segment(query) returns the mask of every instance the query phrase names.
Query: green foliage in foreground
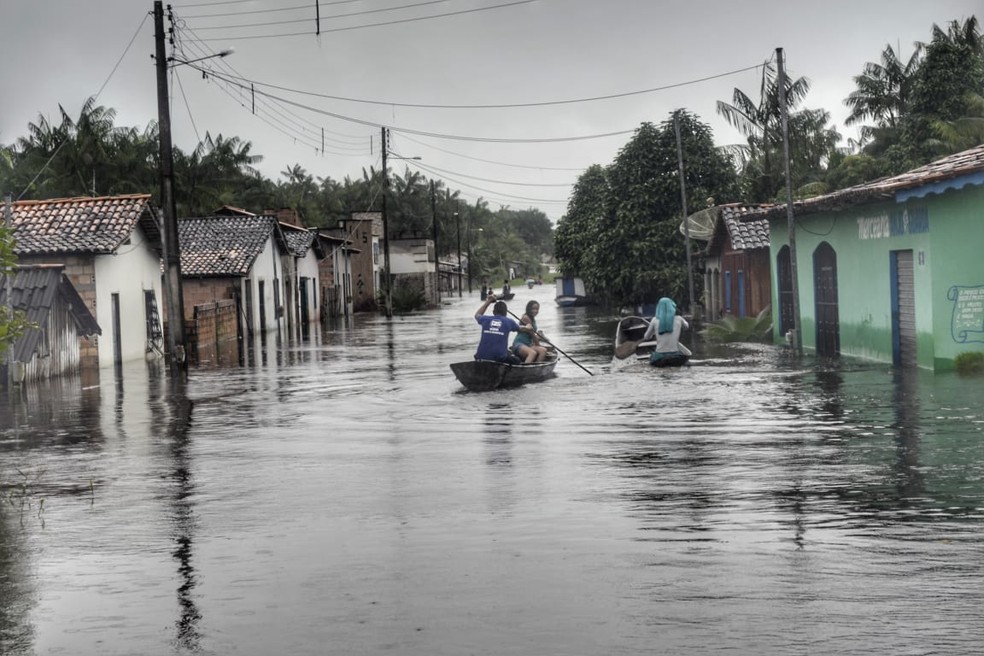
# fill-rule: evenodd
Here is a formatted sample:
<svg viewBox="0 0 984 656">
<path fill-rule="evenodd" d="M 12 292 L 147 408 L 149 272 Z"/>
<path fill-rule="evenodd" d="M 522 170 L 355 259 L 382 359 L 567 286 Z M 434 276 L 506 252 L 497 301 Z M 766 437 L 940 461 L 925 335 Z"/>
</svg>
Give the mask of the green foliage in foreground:
<svg viewBox="0 0 984 656">
<path fill-rule="evenodd" d="M 750 342 L 771 343 L 773 330 L 771 306 L 768 306 L 755 317 L 739 317 L 727 316 L 719 321 L 710 324 L 699 333 L 708 341 L 716 343 Z"/>
<path fill-rule="evenodd" d="M 978 352 L 964 352 L 957 355 L 954 360 L 955 368 L 958 374 L 963 375 L 984 375 L 984 353 Z"/>
<path fill-rule="evenodd" d="M 30 325 L 23 311 L 16 311 L 11 315 L 8 305 L 0 306 L 0 362 L 6 362 L 6 354 L 13 342 L 17 340 Z M 16 262 L 13 239 L 8 230 L 0 225 L 0 284 L 5 284 L 5 276 L 11 273 Z"/>
</svg>

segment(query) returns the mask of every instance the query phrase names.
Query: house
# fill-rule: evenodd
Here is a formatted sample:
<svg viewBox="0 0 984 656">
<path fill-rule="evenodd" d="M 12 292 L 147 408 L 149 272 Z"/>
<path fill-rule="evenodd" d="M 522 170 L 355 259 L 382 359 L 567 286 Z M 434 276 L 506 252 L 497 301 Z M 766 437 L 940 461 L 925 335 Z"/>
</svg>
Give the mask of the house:
<svg viewBox="0 0 984 656">
<path fill-rule="evenodd" d="M 18 262 L 23 265 L 64 264 L 64 273 L 104 331 L 101 336 L 80 337 L 80 367 L 108 367 L 162 351 L 162 331 L 159 308 L 162 284 L 161 267 L 161 236 L 157 210 L 152 206 L 149 193 L 108 197 L 88 197 L 16 202 L 12 204 L 12 225 Z"/>
<path fill-rule="evenodd" d="M 435 265 L 435 253 L 434 242 L 430 239 L 418 238 L 394 239 L 391 246 L 390 257 L 390 264 L 394 280 L 394 287 L 407 286 L 422 293 L 428 304 L 436 306 L 440 303 L 440 295 L 438 287 L 438 275 Z"/>
<path fill-rule="evenodd" d="M 318 273 L 321 296 L 319 305 L 323 320 L 334 317 L 351 316 L 354 311 L 352 291 L 352 258 L 360 255 L 360 250 L 353 247 L 350 241 L 344 238 L 331 236 L 322 232 L 318 229 L 311 229 L 325 256 L 319 263 Z"/>
<path fill-rule="evenodd" d="M 319 321 L 321 314 L 319 303 L 322 296 L 319 287 L 319 262 L 327 257 L 321 242 L 312 231 L 294 224 L 281 222 L 279 227 L 283 233 L 287 246 L 283 261 L 284 279 L 284 294 L 288 328 L 291 334 L 296 335 L 297 331 L 308 332 L 311 323 Z"/>
<path fill-rule="evenodd" d="M 794 203 L 795 223 L 791 241 L 785 205 L 766 210 L 757 217 L 769 220 L 771 265 L 774 281 L 773 302 L 780 310 L 776 331 L 781 336 L 794 325 L 783 317 L 792 317 L 796 290 L 801 318 L 802 346 L 824 356 L 846 355 L 936 370 L 953 369 L 955 357 L 964 352 L 984 352 L 984 269 L 979 262 L 984 251 L 984 144 L 898 175 Z M 795 260 L 790 251 L 790 242 L 795 243 Z"/>
<path fill-rule="evenodd" d="M 715 206 L 700 211 L 707 216 L 712 227 L 705 252 L 704 302 L 707 320 L 715 321 L 726 315 L 737 317 L 756 316 L 771 304 L 771 286 L 769 240 L 769 223 L 763 219 L 741 219 L 768 206 L 735 203 Z"/>
<path fill-rule="evenodd" d="M 377 291 L 382 289 L 380 275 L 383 265 L 382 258 L 382 214 L 378 212 L 353 212 L 350 219 L 343 220 L 337 229 L 327 231 L 328 235 L 341 239 L 352 244 L 355 250 L 350 251 L 351 295 L 354 312 L 378 310 Z"/>
<path fill-rule="evenodd" d="M 239 324 L 236 331 L 240 339 L 257 334 L 284 330 L 281 285 L 283 274 L 282 255 L 288 251 L 288 245 L 278 222 L 274 216 L 233 214 L 203 217 L 183 218 L 178 221 L 185 322 L 195 319 L 196 307 L 206 307 L 222 301 L 232 301 Z"/>
<path fill-rule="evenodd" d="M 33 265 L 14 267 L 9 280 L 10 298 L 7 297 L 8 282 L 5 275 L 0 275 L 0 305 L 24 312 L 30 327 L 12 345 L 6 355 L 4 367 L 12 365 L 14 369 L 13 382 L 29 382 L 79 372 L 81 358 L 80 337 L 98 336 L 102 332 L 94 317 L 64 272 L 64 265 Z M 8 380 L 8 373 L 5 369 L 0 376 L 0 386 Z"/>
</svg>

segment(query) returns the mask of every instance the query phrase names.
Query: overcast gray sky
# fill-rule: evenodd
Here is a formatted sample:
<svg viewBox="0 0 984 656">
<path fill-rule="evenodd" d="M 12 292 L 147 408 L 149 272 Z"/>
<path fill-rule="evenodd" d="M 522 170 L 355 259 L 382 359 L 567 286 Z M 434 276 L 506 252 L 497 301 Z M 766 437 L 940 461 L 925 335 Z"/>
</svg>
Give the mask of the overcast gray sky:
<svg viewBox="0 0 984 656">
<path fill-rule="evenodd" d="M 539 208 L 555 221 L 564 213 L 571 185 L 589 164 L 609 164 L 632 134 L 563 141 L 516 143 L 633 131 L 642 121 L 661 122 L 676 108 L 688 109 L 713 127 L 717 144 L 739 143 L 741 136 L 715 113 L 716 100 L 729 100 L 736 86 L 753 95 L 760 79 L 759 65 L 783 47 L 791 76 L 808 76 L 813 86 L 804 106 L 827 108 L 844 135 L 845 99 L 866 61 L 876 61 L 887 42 L 898 46 L 907 58 L 915 41 L 929 41 L 932 25 L 969 17 L 981 9 L 980 0 L 828 0 L 824 2 L 689 0 L 320 0 L 321 36 L 316 36 L 313 0 L 196 0 L 173 3 L 183 55 L 187 60 L 233 46 L 233 55 L 207 64 L 224 75 L 237 76 L 281 100 L 257 95 L 255 116 L 251 98 L 232 85 L 180 65 L 172 91 L 172 120 L 175 145 L 190 151 L 206 132 L 250 140 L 255 153 L 265 156 L 259 170 L 275 180 L 288 165 L 299 164 L 315 177 L 359 177 L 363 168 L 379 165 L 379 124 L 393 128 L 391 150 L 405 156 L 419 156 L 423 175 L 442 179 L 471 203 L 481 197 L 492 207 Z M 3 53 L 0 57 L 0 143 L 13 143 L 42 114 L 57 122 L 59 103 L 74 117 L 85 99 L 101 91 L 97 103 L 117 109 L 117 125 L 144 127 L 157 116 L 151 0 L 2 0 Z M 539 104 L 525 107 L 466 108 L 462 105 Z M 624 97 L 593 101 L 546 104 L 620 94 Z M 391 170 L 402 175 L 405 162 L 391 161 Z M 667 90 L 634 93 L 679 84 Z"/>
</svg>

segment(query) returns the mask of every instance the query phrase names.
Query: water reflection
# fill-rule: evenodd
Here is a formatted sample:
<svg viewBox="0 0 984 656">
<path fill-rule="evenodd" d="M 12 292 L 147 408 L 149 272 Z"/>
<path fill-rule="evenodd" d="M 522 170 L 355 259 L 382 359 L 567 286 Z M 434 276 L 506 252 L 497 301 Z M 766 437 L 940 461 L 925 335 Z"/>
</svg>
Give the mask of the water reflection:
<svg viewBox="0 0 984 656">
<path fill-rule="evenodd" d="M 179 579 L 177 598 L 180 614 L 175 623 L 175 637 L 173 643 L 179 649 L 194 653 L 200 651 L 202 636 L 199 628 L 202 616 L 196 602 L 195 591 L 198 584 L 193 559 L 193 552 L 196 524 L 194 497 L 195 490 L 190 453 L 190 430 L 194 404 L 187 396 L 187 383 L 182 377 L 166 379 L 150 371 L 148 384 L 151 416 L 155 426 L 163 427 L 158 442 L 169 478 L 170 488 L 166 495 L 175 545 L 171 553 L 177 564 Z"/>
</svg>

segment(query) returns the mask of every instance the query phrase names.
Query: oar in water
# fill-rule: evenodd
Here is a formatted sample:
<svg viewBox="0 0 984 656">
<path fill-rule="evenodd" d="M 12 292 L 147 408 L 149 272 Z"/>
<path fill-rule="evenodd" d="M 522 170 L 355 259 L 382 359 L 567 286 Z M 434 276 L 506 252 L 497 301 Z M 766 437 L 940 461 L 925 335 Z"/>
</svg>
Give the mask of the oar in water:
<svg viewBox="0 0 984 656">
<path fill-rule="evenodd" d="M 621 360 L 628 358 L 635 353 L 638 346 L 643 340 L 634 340 L 632 341 L 625 341 L 618 345 L 615 350 L 615 357 Z"/>
<path fill-rule="evenodd" d="M 539 335 L 540 339 L 552 347 L 557 351 L 569 359 L 573 363 L 590 375 L 594 375 L 593 373 L 564 351 L 555 344 L 551 342 L 541 335 Z M 520 318 L 510 311 L 506 311 L 519 322 Z"/>
</svg>

